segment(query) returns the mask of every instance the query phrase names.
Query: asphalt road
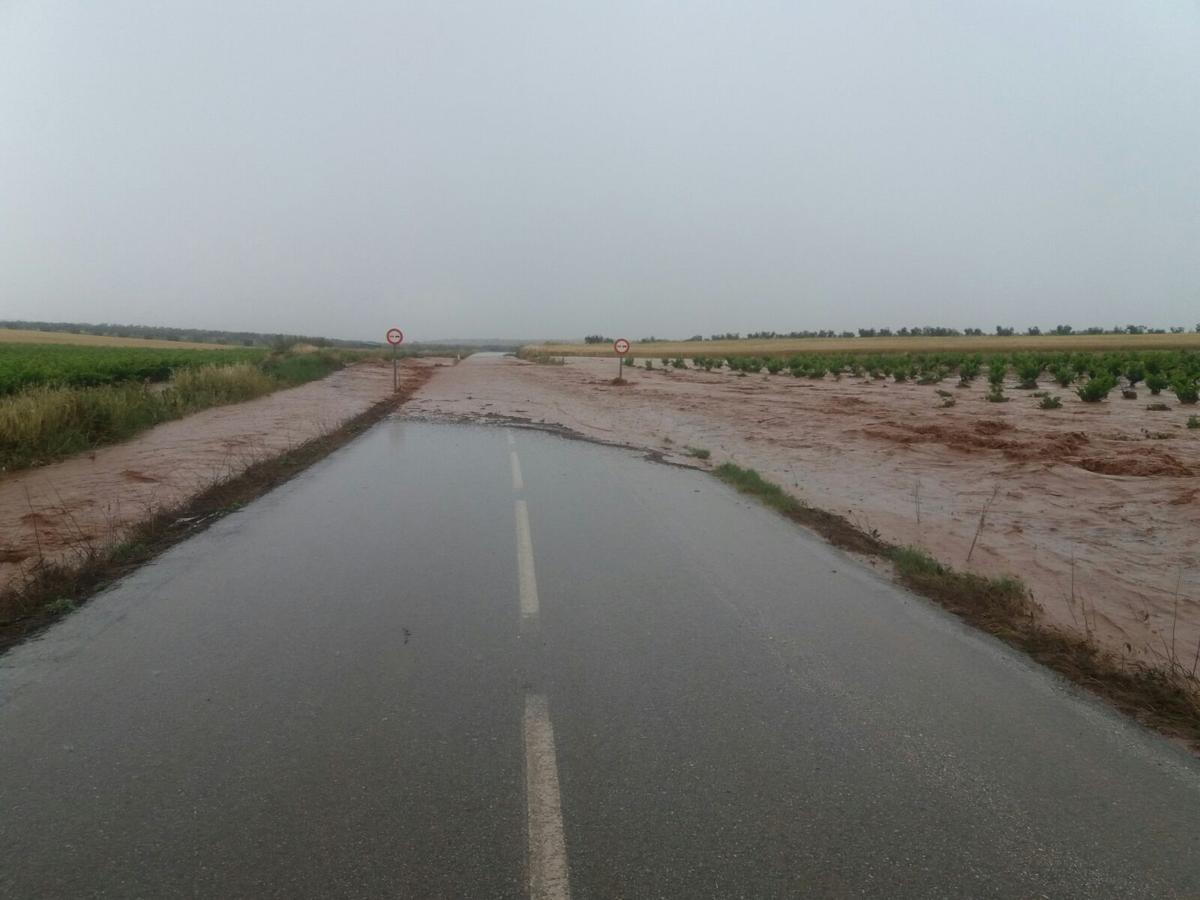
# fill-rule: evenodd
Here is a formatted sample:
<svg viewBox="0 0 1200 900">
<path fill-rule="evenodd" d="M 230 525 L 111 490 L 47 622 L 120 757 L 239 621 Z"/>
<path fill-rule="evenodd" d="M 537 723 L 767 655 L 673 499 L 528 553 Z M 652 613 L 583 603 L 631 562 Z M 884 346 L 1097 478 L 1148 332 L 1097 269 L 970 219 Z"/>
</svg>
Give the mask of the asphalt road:
<svg viewBox="0 0 1200 900">
<path fill-rule="evenodd" d="M 702 474 L 654 464 L 629 453 L 528 431 L 391 421 L 127 579 L 48 632 L 0 659 L 0 895 L 7 897 L 749 897 L 840 896 L 1155 897 L 1200 895 L 1200 768 L 1193 759 Z"/>
</svg>

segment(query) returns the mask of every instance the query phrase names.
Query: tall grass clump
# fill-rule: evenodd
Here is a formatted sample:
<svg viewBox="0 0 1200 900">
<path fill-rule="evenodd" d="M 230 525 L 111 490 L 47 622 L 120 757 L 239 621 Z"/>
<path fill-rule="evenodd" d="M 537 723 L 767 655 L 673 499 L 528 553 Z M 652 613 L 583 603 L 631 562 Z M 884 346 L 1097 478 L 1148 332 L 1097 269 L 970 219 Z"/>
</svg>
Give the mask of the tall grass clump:
<svg viewBox="0 0 1200 900">
<path fill-rule="evenodd" d="M 1012 578 L 990 578 L 972 573 L 956 571 L 939 563 L 924 551 L 913 547 L 895 547 L 888 554 L 901 581 L 952 610 L 969 613 L 972 618 L 985 623 L 1007 623 L 1016 618 L 1024 618 L 1030 616 L 1032 608 L 1028 593 L 1020 581 Z"/>
<path fill-rule="evenodd" d="M 264 373 L 287 385 L 299 385 L 323 377 L 341 367 L 343 363 L 336 354 L 325 351 L 316 352 L 272 354 L 260 364 Z"/>
<path fill-rule="evenodd" d="M 298 370 L 289 370 L 288 377 L 276 378 L 256 366 L 246 363 L 229 366 L 211 366 L 178 371 L 172 378 L 166 390 L 160 392 L 162 399 L 171 404 L 182 414 L 207 407 L 248 400 L 270 392 L 279 387 L 278 382 L 298 383 Z"/>
<path fill-rule="evenodd" d="M 780 487 L 764 478 L 754 469 L 743 468 L 733 463 L 726 462 L 716 467 L 713 471 L 716 476 L 736 488 L 739 492 L 754 496 L 766 504 L 782 512 L 789 512 L 800 506 L 799 502 Z"/>
</svg>

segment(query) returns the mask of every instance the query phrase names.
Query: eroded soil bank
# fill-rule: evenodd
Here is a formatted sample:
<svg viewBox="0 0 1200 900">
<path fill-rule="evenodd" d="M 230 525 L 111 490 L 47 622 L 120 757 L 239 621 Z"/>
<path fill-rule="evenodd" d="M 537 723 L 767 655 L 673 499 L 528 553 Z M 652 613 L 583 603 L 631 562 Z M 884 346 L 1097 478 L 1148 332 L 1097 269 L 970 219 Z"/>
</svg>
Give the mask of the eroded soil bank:
<svg viewBox="0 0 1200 900">
<path fill-rule="evenodd" d="M 1136 661 L 1159 666 L 1172 655 L 1189 670 L 1200 647 L 1200 431 L 1184 427 L 1191 409 L 1173 404 L 1168 412 L 1147 411 L 1148 393 L 1127 401 L 1116 392 L 1104 404 L 1082 404 L 1071 391 L 1050 390 L 1064 399 L 1060 410 L 1039 410 L 1027 392 L 1008 385 L 1010 403 L 987 403 L 985 381 L 960 390 L 953 381 L 931 386 L 853 378 L 814 380 L 764 375 L 740 377 L 729 372 L 623 369 L 628 386 L 613 386 L 616 360 L 569 358 L 564 366 L 535 365 L 511 358 L 477 356 L 425 385 L 406 408 L 411 414 L 476 419 L 510 417 L 563 426 L 591 438 L 661 451 L 675 461 L 703 466 L 728 461 L 756 469 L 809 505 L 837 513 L 892 543 L 918 545 L 949 566 L 982 574 L 1019 576 L 1030 589 L 1049 623 L 1094 636 L 1101 644 Z M 687 455 L 686 447 L 710 450 L 708 464 Z M 953 394 L 954 406 L 943 407 L 939 389 Z"/>
<path fill-rule="evenodd" d="M 157 427 L 129 441 L 40 468 L 16 473 L 0 479 L 0 591 L 16 582 L 40 559 L 62 564 L 90 547 L 99 548 L 120 540 L 131 526 L 150 517 L 157 510 L 172 508 L 212 484 L 238 474 L 256 462 L 269 458 L 332 430 L 392 394 L 392 366 L 382 362 L 367 362 L 348 367 L 323 379 L 243 403 L 214 408 Z M 417 378 L 417 369 L 440 363 L 430 360 L 406 360 L 401 371 L 405 386 Z"/>
</svg>

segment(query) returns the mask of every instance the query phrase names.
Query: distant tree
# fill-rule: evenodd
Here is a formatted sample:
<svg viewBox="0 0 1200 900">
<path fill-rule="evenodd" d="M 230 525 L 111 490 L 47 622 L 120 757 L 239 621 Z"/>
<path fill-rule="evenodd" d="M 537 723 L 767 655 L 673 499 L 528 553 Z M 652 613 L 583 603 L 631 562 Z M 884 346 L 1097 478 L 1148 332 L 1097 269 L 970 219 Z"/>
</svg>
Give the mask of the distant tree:
<svg viewBox="0 0 1200 900">
<path fill-rule="evenodd" d="M 1012 336 L 1014 333 L 1014 328 L 1010 327 L 1001 326 L 997 325 L 995 329 L 995 334 L 998 336 Z"/>
<path fill-rule="evenodd" d="M 1036 326 L 1032 326 L 1027 329 L 1027 335 L 1032 336 L 1037 336 L 1041 335 L 1041 331 L 1040 327 Z"/>
</svg>

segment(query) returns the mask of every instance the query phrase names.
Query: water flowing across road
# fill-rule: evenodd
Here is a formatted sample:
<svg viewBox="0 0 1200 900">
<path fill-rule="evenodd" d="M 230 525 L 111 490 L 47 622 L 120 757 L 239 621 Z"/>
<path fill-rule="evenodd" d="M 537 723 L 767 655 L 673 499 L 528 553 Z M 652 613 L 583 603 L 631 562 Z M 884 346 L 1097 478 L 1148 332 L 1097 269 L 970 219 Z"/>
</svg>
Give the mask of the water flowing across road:
<svg viewBox="0 0 1200 900">
<path fill-rule="evenodd" d="M 530 431 L 391 420 L 128 578 L 43 635 L 0 658 L 0 896 L 416 897 L 1181 896 L 1200 894 L 1200 769 L 1193 759 L 703 474 L 641 460 L 633 453 Z"/>
</svg>

